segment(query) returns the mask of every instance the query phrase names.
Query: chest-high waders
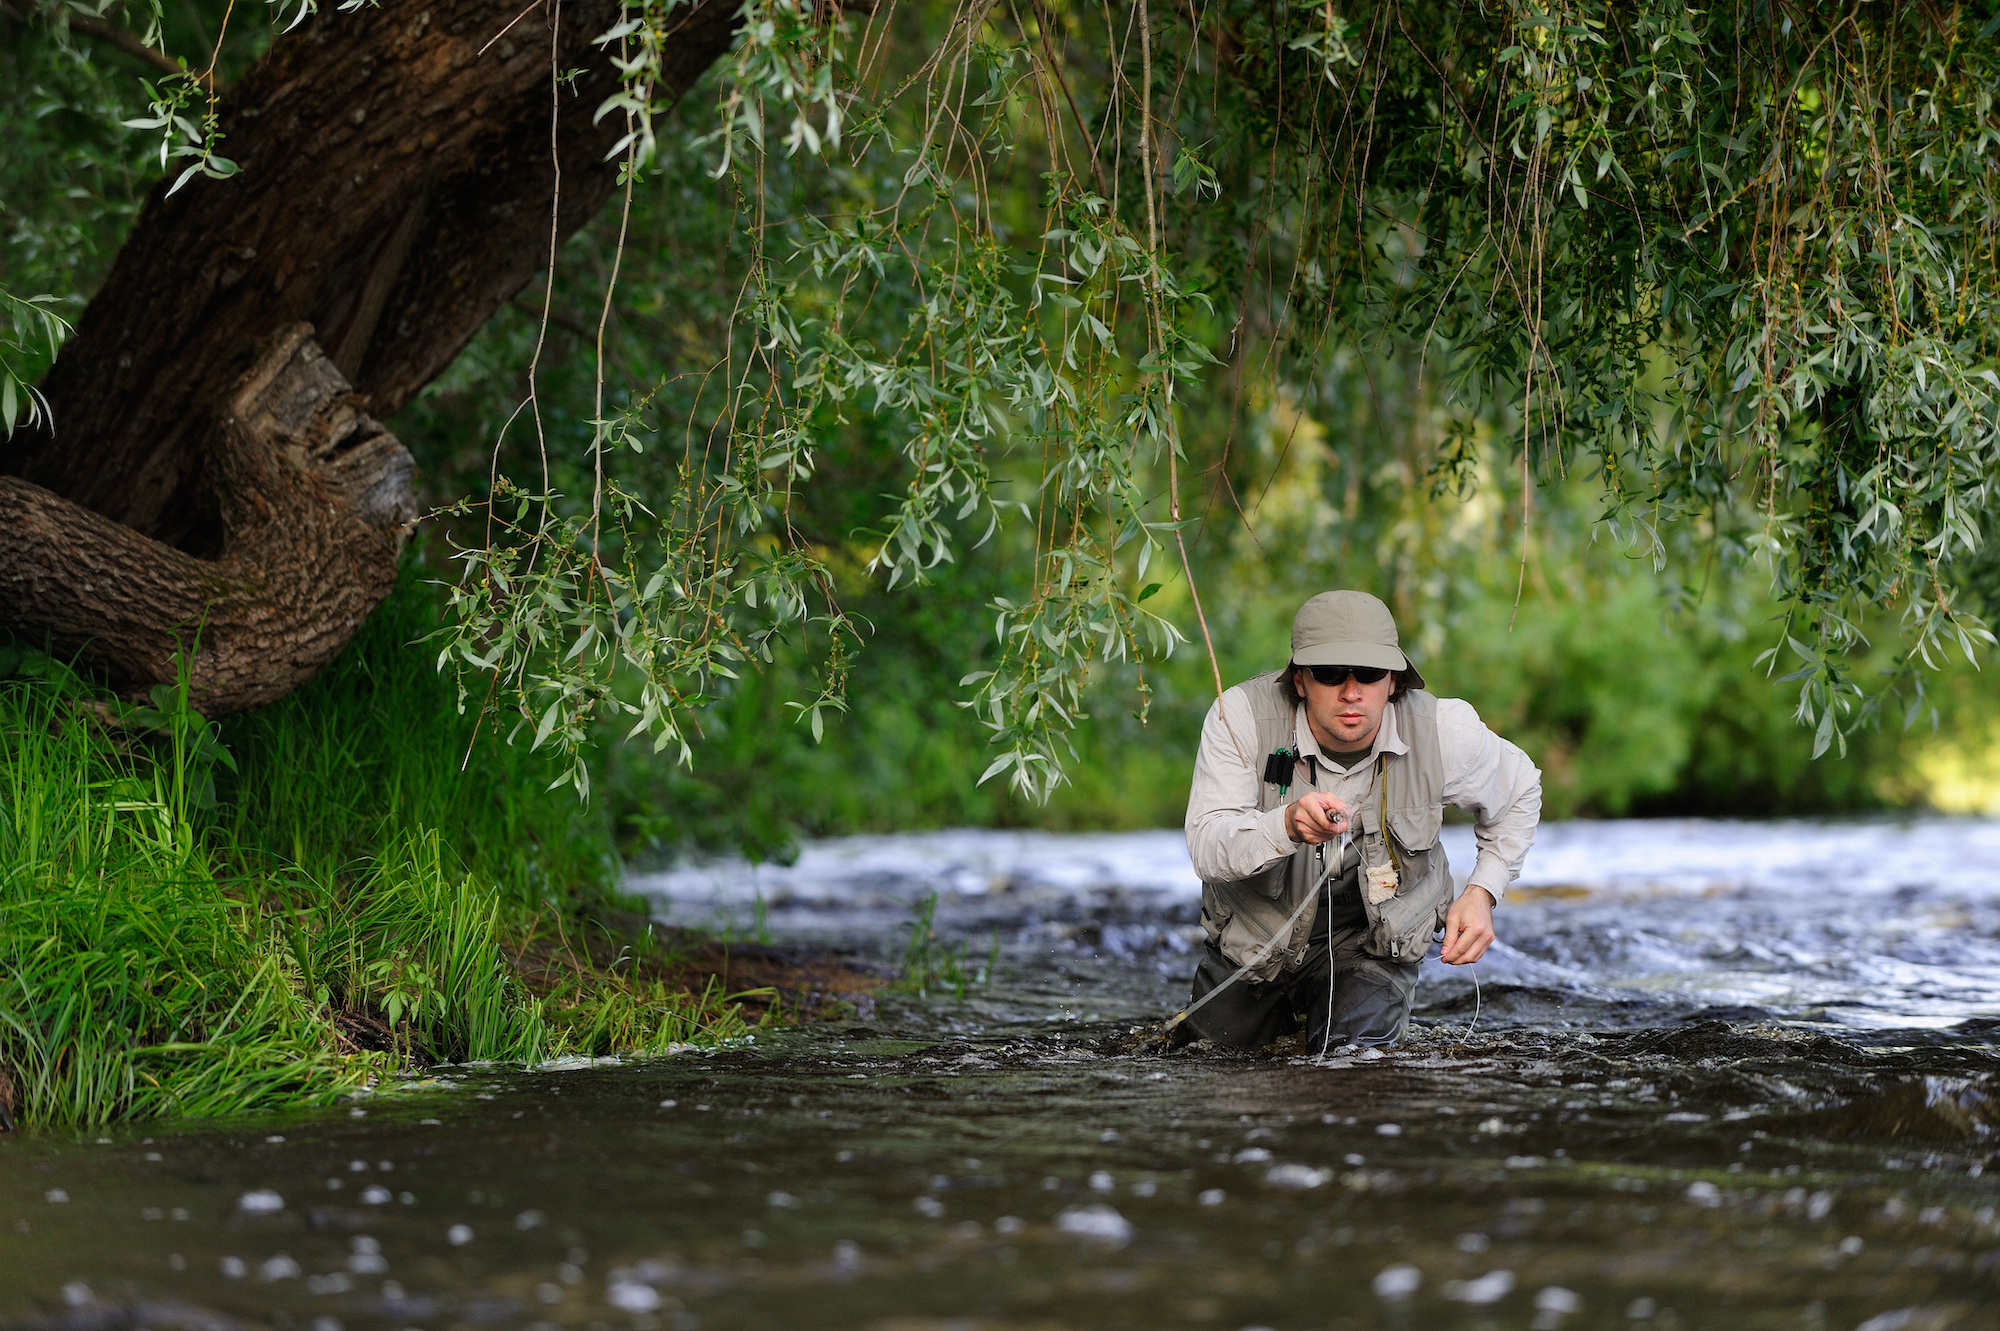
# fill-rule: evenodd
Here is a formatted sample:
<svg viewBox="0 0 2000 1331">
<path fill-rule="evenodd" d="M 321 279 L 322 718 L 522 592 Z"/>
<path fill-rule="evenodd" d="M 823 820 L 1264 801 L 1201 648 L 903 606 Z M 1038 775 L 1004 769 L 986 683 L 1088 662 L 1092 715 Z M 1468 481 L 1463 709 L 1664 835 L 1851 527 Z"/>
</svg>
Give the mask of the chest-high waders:
<svg viewBox="0 0 2000 1331">
<path fill-rule="evenodd" d="M 1199 1036 L 1229 1047 L 1252 1049 L 1302 1031 L 1308 1052 L 1319 1053 L 1342 1045 L 1383 1046 L 1395 1043 L 1405 1030 L 1420 962 L 1390 962 L 1367 955 L 1368 923 L 1362 904 L 1360 862 L 1344 838 L 1326 855 L 1311 847 L 1310 859 L 1317 867 L 1311 891 L 1297 910 L 1311 913 L 1296 963 L 1261 979 L 1255 978 L 1259 955 L 1233 968 L 1217 943 L 1206 943 L 1192 980 L 1192 1001 L 1170 1036 L 1176 1044 Z"/>
</svg>

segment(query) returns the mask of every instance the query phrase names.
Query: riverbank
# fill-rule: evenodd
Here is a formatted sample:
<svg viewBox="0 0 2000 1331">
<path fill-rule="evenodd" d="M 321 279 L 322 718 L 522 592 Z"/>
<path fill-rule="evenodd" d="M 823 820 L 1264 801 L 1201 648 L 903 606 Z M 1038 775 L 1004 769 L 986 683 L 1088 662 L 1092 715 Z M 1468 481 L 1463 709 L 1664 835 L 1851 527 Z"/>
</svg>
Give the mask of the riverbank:
<svg viewBox="0 0 2000 1331">
<path fill-rule="evenodd" d="M 0 647 L 0 1072 L 5 1120 L 36 1127 L 94 1127 L 122 1120 L 223 1115 L 326 1103 L 398 1071 L 443 1062 L 489 1061 L 530 1065 L 558 1058 L 728 1044 L 758 1027 L 851 1008 L 880 979 L 861 969 L 677 930 L 655 930 L 618 895 L 618 856 L 606 826 L 568 791 L 552 792 L 539 758 L 483 735 L 414 643 L 428 628 L 425 589 L 409 581 L 321 679 L 263 711 L 215 725 L 166 688 L 141 706 L 121 702 L 38 651 Z"/>
</svg>

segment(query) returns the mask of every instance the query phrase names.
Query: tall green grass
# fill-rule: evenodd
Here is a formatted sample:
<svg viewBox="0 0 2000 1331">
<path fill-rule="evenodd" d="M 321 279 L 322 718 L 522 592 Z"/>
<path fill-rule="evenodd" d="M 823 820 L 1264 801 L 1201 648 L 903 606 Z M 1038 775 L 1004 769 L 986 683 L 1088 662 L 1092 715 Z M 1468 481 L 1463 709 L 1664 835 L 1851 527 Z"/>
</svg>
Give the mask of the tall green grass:
<svg viewBox="0 0 2000 1331">
<path fill-rule="evenodd" d="M 546 901 L 569 909 L 614 891 L 620 863 L 606 817 L 566 792 L 547 789 L 556 773 L 524 744 L 508 745 L 494 716 L 480 717 L 475 697 L 461 714 L 453 679 L 438 672 L 422 640 L 438 626 L 438 598 L 425 581 L 420 552 L 407 563 L 400 583 L 340 657 L 309 684 L 263 709 L 224 721 L 219 736 L 237 759 L 237 771 L 220 773 L 216 829 L 225 853 L 246 873 L 288 866 L 323 882 L 343 878 L 400 839 L 436 832 L 451 865 L 496 886 L 511 908 L 533 909 Z"/>
<path fill-rule="evenodd" d="M 604 821 L 549 785 L 538 759 L 482 733 L 415 643 L 431 625 L 435 601 L 414 572 L 323 677 L 264 711 L 215 726 L 189 708 L 186 688 L 155 690 L 150 706 L 124 705 L 41 653 L 0 645 L 0 1060 L 18 1087 L 17 1117 L 34 1126 L 85 1126 L 165 1115 L 221 1115 L 328 1101 L 413 1062 L 536 1061 L 571 1053 L 646 1052 L 743 1033 L 741 1012 L 716 990 L 691 995 L 580 964 L 546 1001 L 526 988 L 509 957 L 549 918 L 560 920 L 616 895 L 617 858 Z"/>
<path fill-rule="evenodd" d="M 185 742 L 189 724 L 169 734 L 164 762 L 110 741 L 81 682 L 55 662 L 17 657 L 27 669 L 0 685 L 0 1058 L 14 1074 L 21 1117 L 31 1122 L 93 1124 L 123 1116 L 229 1113 L 279 1101 L 324 1099 L 361 1083 L 375 1069 L 370 1060 L 342 1054 L 330 1026 L 317 1018 L 287 953 L 270 945 L 254 906 L 223 891 L 203 845 L 193 796 L 204 774 Z"/>
<path fill-rule="evenodd" d="M 343 889 L 329 891 L 323 881 L 298 877 L 271 879 L 260 885 L 263 913 L 298 977 L 299 987 L 328 1012 L 378 1015 L 401 1037 L 401 1055 L 444 1061 L 532 1061 L 547 1054 L 551 1038 L 538 1001 L 524 992 L 501 948 L 507 921 L 499 892 L 469 875 L 452 873 L 435 832 L 397 839 Z"/>
<path fill-rule="evenodd" d="M 936 891 L 928 891 L 912 904 L 911 918 L 902 925 L 908 934 L 895 979 L 888 987 L 891 992 L 907 992 L 926 998 L 932 990 L 952 990 L 962 1002 L 971 986 L 991 984 L 998 963 L 1000 943 L 996 929 L 989 954 L 984 964 L 975 966 L 970 959 L 969 942 L 961 941 L 955 950 L 941 940 L 934 924 L 938 900 Z"/>
</svg>

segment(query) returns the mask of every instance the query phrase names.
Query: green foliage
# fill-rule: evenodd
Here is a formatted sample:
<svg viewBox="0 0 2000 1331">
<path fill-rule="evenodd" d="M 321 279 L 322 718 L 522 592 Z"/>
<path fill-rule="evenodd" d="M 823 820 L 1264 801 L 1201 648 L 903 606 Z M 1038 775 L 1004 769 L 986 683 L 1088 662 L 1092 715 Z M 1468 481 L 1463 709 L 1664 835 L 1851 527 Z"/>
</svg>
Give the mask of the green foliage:
<svg viewBox="0 0 2000 1331">
<path fill-rule="evenodd" d="M 971 825 L 1103 830 L 1174 825 L 1184 812 L 1189 757 L 1207 686 L 1205 674 L 1165 680 L 1149 726 L 1116 707 L 1124 681 L 1107 682 L 1105 703 L 1076 730 L 1072 782 L 1045 806 L 1019 796 L 1003 783 L 978 781 L 991 759 L 980 720 L 961 704 L 955 664 L 992 650 L 992 627 L 980 608 L 978 573 L 965 569 L 940 576 L 938 596 L 919 598 L 861 591 L 852 612 L 872 627 L 868 649 L 857 661 L 847 712 L 830 723 L 817 744 L 784 707 L 811 668 L 800 652 L 780 648 L 775 665 L 745 676 L 698 716 L 702 741 L 692 767 L 661 761 L 641 746 L 606 745 L 598 759 L 599 789 L 623 846 L 648 857 L 737 850 L 755 859 L 788 860 L 803 837 Z"/>
<path fill-rule="evenodd" d="M 1475 703 L 1484 722 L 1525 748 L 1543 769 L 1544 818 L 1663 812 L 1746 816 L 1875 808 L 1886 800 L 1880 786 L 1901 758 L 1899 735 L 1879 729 L 1863 732 L 1851 762 L 1812 763 L 1812 734 L 1798 727 L 1781 697 L 1772 690 L 1748 627 L 1783 616 L 1777 605 L 1751 603 L 1724 613 L 1673 615 L 1652 579 L 1635 574 L 1528 600 L 1509 634 L 1510 606 L 1498 596 L 1473 605 L 1453 631 L 1454 649 L 1435 671 L 1439 684 Z"/>
<path fill-rule="evenodd" d="M 544 917 L 563 918 L 613 895 L 617 863 L 607 830 L 565 793 L 548 793 L 540 758 L 475 733 L 452 705 L 451 688 L 408 643 L 436 622 L 438 599 L 413 567 L 382 611 L 327 673 L 275 706 L 216 726 L 189 708 L 186 688 L 155 690 L 149 705 L 119 704 L 38 651 L 0 648 L 0 1061 L 15 1076 L 26 1121 L 52 1127 L 175 1114 L 218 1115 L 330 1100 L 411 1061 L 537 1061 L 574 1053 L 648 1052 L 735 1037 L 747 1029 L 736 1005 L 717 991 L 695 994 L 585 968 L 543 1000 L 526 990 L 507 949 L 528 940 Z M 372 1021 L 391 1034 L 394 1049 L 357 1048 L 352 1032 Z"/>
<path fill-rule="evenodd" d="M 505 743 L 492 716 L 458 710 L 450 680 L 440 678 L 418 643 L 440 623 L 439 604 L 419 552 L 406 561 L 398 586 L 338 659 L 307 685 L 264 709 L 225 720 L 221 737 L 240 758 L 240 773 L 224 782 L 217 830 L 243 873 L 296 869 L 319 881 L 336 881 L 397 843 L 434 834 L 457 869 L 498 887 L 511 914 L 531 913 L 547 901 L 567 911 L 597 899 L 616 882 L 618 859 L 602 814 L 546 793 L 550 775 L 546 759 Z"/>
<path fill-rule="evenodd" d="M 686 1047 L 709 1047 L 719 1042 L 736 1040 L 752 1033 L 737 1001 L 752 996 L 769 996 L 759 990 L 736 995 L 723 994 L 719 980 L 712 976 L 700 992 L 691 993 L 657 980 L 642 982 L 599 976 L 563 989 L 546 1001 L 550 1017 L 561 1033 L 553 1046 L 566 1055 L 597 1057 L 621 1054 L 667 1054 Z"/>
<path fill-rule="evenodd" d="M 1497 598 L 1478 607 L 1478 622 L 1461 626 L 1467 650 L 1454 654 L 1447 669 L 1490 725 L 1532 753 L 1544 773 L 1544 816 L 1562 818 L 1583 810 L 1614 815 L 1626 812 L 1637 797 L 1669 790 L 1689 757 L 1692 723 L 1714 686 L 1714 673 L 1698 668 L 1702 655 L 1691 633 L 1668 633 L 1651 587 L 1631 578 L 1586 601 L 1580 598 L 1557 606 L 1533 605 L 1509 636 L 1504 620 L 1509 607 Z"/>
<path fill-rule="evenodd" d="M 34 390 L 137 213 L 157 169 L 151 146 L 129 128 L 138 120 L 163 133 L 161 153 L 198 159 L 191 169 L 226 175 L 234 166 L 213 153 L 214 81 L 187 69 L 186 51 L 200 51 L 193 64 L 229 78 L 240 71 L 268 43 L 269 27 L 229 18 L 228 5 L 73 5 L 61 0 L 27 0 L 0 13 L 0 119 L 11 131 L 0 165 L 0 439 L 23 427 L 47 427 L 47 406 Z M 130 36 L 159 54 L 160 63 L 141 60 L 122 44 L 103 41 L 104 32 L 125 21 L 139 25 Z M 160 64 L 180 64 L 180 72 L 163 76 Z"/>
<path fill-rule="evenodd" d="M 57 314 L 72 323 L 116 251 L 151 184 L 144 151 L 119 124 L 137 109 L 139 88 L 129 67 L 106 51 L 64 40 L 68 33 L 49 27 L 21 27 L 5 16 L 10 39 L 0 43 L 0 112 L 11 131 L 7 154 L 0 156 L 0 225 L 6 235 L 0 285 L 18 295 L 45 291 L 56 295 Z M 29 383 L 39 378 L 51 349 L 38 337 L 37 360 L 20 364 Z"/>
<path fill-rule="evenodd" d="M 1977 731 L 1984 692 L 1924 667 L 1977 646 L 2000 566 L 1984 537 L 1993 455 L 1994 11 L 1882 5 L 1693 11 L 1667 4 L 1355 3 L 1178 11 L 908 6 L 863 20 L 780 0 L 752 4 L 746 38 L 697 95 L 664 109 L 654 89 L 679 6 L 636 2 L 608 41 L 631 75 L 606 114 L 629 118 L 627 190 L 396 424 L 445 502 L 482 489 L 495 450 L 506 475 L 495 545 L 479 513 L 444 524 L 469 555 L 451 640 L 467 691 L 422 694 L 409 657 L 367 647 L 301 701 L 231 724 L 228 748 L 283 756 L 220 785 L 231 855 L 351 879 L 399 832 L 438 828 L 452 867 L 498 886 L 509 914 L 602 879 L 603 825 L 559 819 L 535 793 L 557 774 L 502 741 L 557 750 L 582 788 L 586 744 L 639 727 L 670 762 L 618 749 L 596 771 L 625 845 L 783 853 L 800 835 L 961 823 L 1120 827 L 1178 822 L 1192 735 L 1213 688 L 1276 662 L 1296 602 L 1328 585 L 1368 586 L 1391 601 L 1439 690 L 1470 697 L 1549 768 L 1551 811 L 1798 810 L 1922 798 L 1894 769 L 1926 734 L 1930 699 L 1964 694 Z M 144 110 L 124 57 L 46 24 L 0 49 L 16 144 L 0 167 L 9 290 L 58 292 L 72 314 L 148 184 L 145 143 L 107 128 Z M 1219 668 L 1164 653 L 1169 630 L 1211 633 Z M 165 16 L 168 50 L 213 49 L 180 10 Z M 1903 738 L 1870 705 L 1898 690 L 1918 704 Z M 485 781 L 441 780 L 476 740 Z M 438 626 L 418 613 L 376 643 L 415 641 Z M 1656 567 L 1653 581 L 1613 571 L 1629 555 Z M 423 696 L 414 727 L 385 698 Z M 1855 762 L 1809 761 L 1837 742 Z"/>
<path fill-rule="evenodd" d="M 263 894 L 267 906 L 276 906 L 304 986 L 321 1001 L 353 1013 L 376 1008 L 403 1040 L 406 1053 L 420 1050 L 433 1059 L 454 1062 L 478 1060 L 534 1061 L 550 1043 L 540 1003 L 524 996 L 500 949 L 503 924 L 501 894 L 470 876 L 449 872 L 436 833 L 403 837 L 388 845 L 349 891 L 329 895 L 320 884 L 273 881 Z"/>
<path fill-rule="evenodd" d="M 1000 951 L 996 932 L 986 964 L 974 967 L 969 960 L 969 943 L 961 942 L 955 950 L 937 936 L 934 919 L 939 897 L 934 891 L 928 891 L 912 905 L 911 919 L 902 926 L 909 933 L 890 990 L 912 993 L 923 998 L 933 990 L 951 989 L 962 1002 L 971 986 L 991 983 Z"/>
<path fill-rule="evenodd" d="M 45 426 L 47 407 L 33 387 L 47 370 L 83 303 L 82 299 L 135 213 L 144 182 L 118 124 L 133 103 L 122 73 L 91 61 L 58 40 L 0 41 L 0 119 L 13 129 L 7 153 L 0 157 L 0 320 L 0 439 L 20 428 Z"/>
<path fill-rule="evenodd" d="M 1879 607 L 1895 609 L 1903 675 L 1993 640 L 1959 590 L 1958 562 L 1978 549 L 2000 451 L 2000 381 L 1991 368 L 2000 295 L 1989 256 L 1999 232 L 2000 127 L 1993 98 L 2000 13 L 1898 6 L 1694 10 L 1643 4 L 1467 10 L 1456 40 L 1501 50 L 1432 111 L 1406 100 L 1380 181 L 1420 236 L 1408 298 L 1381 302 L 1441 343 L 1459 396 L 1522 395 L 1522 448 L 1601 475 L 1610 521 L 1665 562 L 1658 526 L 1678 518 L 1736 518 L 1747 546 L 1768 553 L 1784 615 L 1768 653 L 1798 664 L 1799 714 L 1823 752 L 1850 716 L 1880 700 L 1853 672 L 1865 622 L 1890 628 Z M 1448 185 L 1422 192 L 1442 160 Z M 1389 60 L 1376 86 L 1398 77 Z"/>
<path fill-rule="evenodd" d="M 989 550 L 1013 566 L 985 600 L 995 644 L 959 682 L 994 754 L 981 773 L 1044 801 L 1065 781 L 1093 673 L 1119 672 L 1148 708 L 1147 679 L 1122 663 L 1169 653 L 1180 636 L 1153 561 L 1181 555 L 1180 459 L 1230 483 L 1238 419 L 1261 398 L 1321 410 L 1341 354 L 1390 365 L 1435 417 L 1419 457 L 1358 439 L 1350 464 L 1442 505 L 1519 468 L 1522 485 L 1593 481 L 1605 535 L 1666 567 L 1683 535 L 1769 569 L 1783 616 L 1758 630 L 1820 752 L 1871 721 L 1879 700 L 1990 639 L 1962 561 L 1978 548 L 2000 446 L 1994 340 L 1997 18 L 1903 6 L 1694 12 L 1679 4 L 1365 3 L 1166 12 L 918 7 L 861 25 L 790 0 L 752 0 L 739 44 L 715 73 L 712 116 L 681 111 L 680 148 L 653 91 L 675 6 L 635 6 L 612 32 L 628 82 L 601 110 L 628 118 L 626 201 L 601 279 L 614 287 L 648 167 L 678 188 L 703 166 L 730 186 L 717 263 L 741 296 L 684 333 L 707 344 L 708 404 L 667 413 L 658 395 L 687 357 L 620 340 L 640 369 L 621 406 L 574 421 L 582 501 L 500 487 L 512 523 L 468 554 L 449 660 L 494 677 L 535 736 L 577 756 L 597 717 L 614 713 L 688 760 L 688 721 L 781 638 L 813 637 L 795 708 L 817 738 L 842 699 L 862 623 L 845 610 L 845 567 L 864 568 L 891 588 L 939 582 L 962 555 Z M 806 522 L 829 455 L 857 436 L 897 465 L 886 503 L 830 543 Z M 1890 674 L 1859 673 L 1864 621 L 1899 642 Z M 1188 587 L 1180 624 L 1210 632 Z M 684 449 L 649 449 L 668 428 L 685 431 Z"/>
<path fill-rule="evenodd" d="M 274 945 L 256 908 L 224 891 L 203 848 L 186 792 L 207 777 L 201 751 L 178 745 L 161 759 L 122 749 L 104 737 L 83 685 L 56 662 L 15 653 L 15 675 L 0 682 L 0 1009 L 0 1058 L 13 1072 L 28 1122 L 90 1125 L 128 1116 L 226 1113 L 333 1097 L 381 1070 L 375 1060 L 344 1056 L 300 984 L 288 953 Z"/>
<path fill-rule="evenodd" d="M 69 326 L 53 309 L 57 298 L 46 294 L 22 298 L 0 288 L 0 304 L 6 312 L 6 331 L 0 335 L 0 438 L 12 436 L 17 427 L 36 427 L 47 423 L 51 409 L 34 384 L 38 376 L 27 367 L 41 368 L 52 362 L 57 350 L 70 331 Z"/>
</svg>

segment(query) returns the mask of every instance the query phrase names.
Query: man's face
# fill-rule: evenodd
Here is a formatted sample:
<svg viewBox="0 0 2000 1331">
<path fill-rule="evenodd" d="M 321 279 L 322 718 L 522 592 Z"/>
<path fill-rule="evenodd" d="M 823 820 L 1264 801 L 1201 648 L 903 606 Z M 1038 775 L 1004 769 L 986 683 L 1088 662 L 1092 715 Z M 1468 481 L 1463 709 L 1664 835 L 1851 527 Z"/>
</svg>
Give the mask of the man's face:
<svg viewBox="0 0 2000 1331">
<path fill-rule="evenodd" d="M 1337 752 L 1351 752 L 1366 749 L 1373 743 L 1396 682 L 1393 672 L 1372 684 L 1362 684 L 1349 672 L 1338 685 L 1320 684 L 1305 666 L 1295 671 L 1295 682 L 1305 700 L 1308 721 L 1321 748 Z"/>
</svg>

